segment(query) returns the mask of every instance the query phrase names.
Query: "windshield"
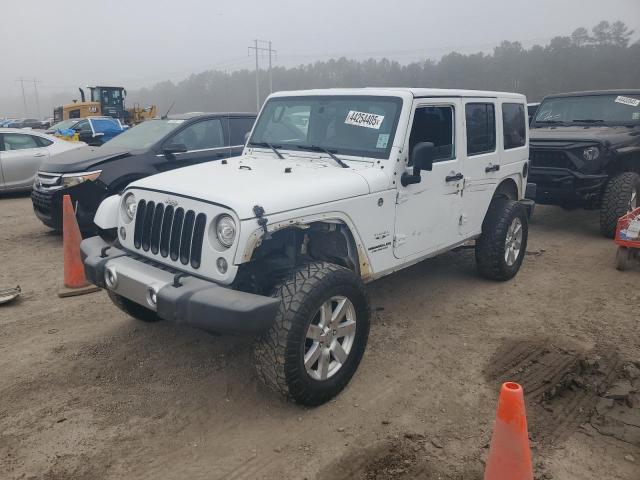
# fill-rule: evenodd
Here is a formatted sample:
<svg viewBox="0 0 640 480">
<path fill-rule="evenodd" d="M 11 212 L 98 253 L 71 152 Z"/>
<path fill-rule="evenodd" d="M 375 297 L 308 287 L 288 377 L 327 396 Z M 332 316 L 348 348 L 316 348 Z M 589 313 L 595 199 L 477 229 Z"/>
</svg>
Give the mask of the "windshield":
<svg viewBox="0 0 640 480">
<path fill-rule="evenodd" d="M 50 130 L 62 130 L 70 128 L 76 124 L 77 124 L 79 120 L 77 119 L 68 119 L 70 120 L 65 120 L 57 123 L 50 127 Z"/>
<path fill-rule="evenodd" d="M 179 127 L 185 120 L 156 119 L 146 121 L 125 131 L 104 144 L 113 147 L 118 147 L 127 148 L 132 150 L 149 148 L 160 140 L 171 131 Z"/>
<path fill-rule="evenodd" d="M 640 95 L 597 95 L 562 97 L 546 99 L 539 107 L 535 118 L 534 127 L 545 126 L 555 124 L 577 124 L 581 125 L 588 124 L 615 124 L 619 125 L 634 124 L 640 124 Z"/>
<path fill-rule="evenodd" d="M 268 101 L 258 119 L 249 145 L 269 144 L 279 149 L 322 150 L 317 147 L 328 149 L 331 153 L 378 158 L 388 158 L 392 144 L 402 104 L 400 97 L 361 96 L 301 96 L 272 98 Z"/>
</svg>

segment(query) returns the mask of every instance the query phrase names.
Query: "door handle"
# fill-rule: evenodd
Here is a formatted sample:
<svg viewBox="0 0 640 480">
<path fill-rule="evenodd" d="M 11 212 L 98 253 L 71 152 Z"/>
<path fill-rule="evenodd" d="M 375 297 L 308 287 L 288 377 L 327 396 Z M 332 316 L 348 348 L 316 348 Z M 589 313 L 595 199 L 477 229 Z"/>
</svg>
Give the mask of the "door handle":
<svg viewBox="0 0 640 480">
<path fill-rule="evenodd" d="M 445 181 L 447 182 L 458 181 L 463 179 L 464 177 L 462 173 L 455 173 L 457 174 L 447 176 L 445 177 Z"/>
<path fill-rule="evenodd" d="M 485 168 L 485 171 L 486 173 L 498 171 L 500 170 L 500 165 L 493 165 L 491 164 Z"/>
<path fill-rule="evenodd" d="M 43 157 L 47 155 L 44 153 L 36 153 L 32 156 L 35 157 Z"/>
</svg>

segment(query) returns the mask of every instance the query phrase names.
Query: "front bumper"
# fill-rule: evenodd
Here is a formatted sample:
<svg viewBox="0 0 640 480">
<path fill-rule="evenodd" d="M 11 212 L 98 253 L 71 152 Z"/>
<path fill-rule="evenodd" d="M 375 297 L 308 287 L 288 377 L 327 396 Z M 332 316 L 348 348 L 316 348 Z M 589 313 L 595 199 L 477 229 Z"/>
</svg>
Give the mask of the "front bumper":
<svg viewBox="0 0 640 480">
<path fill-rule="evenodd" d="M 55 230 L 62 230 L 62 199 L 65 194 L 69 195 L 73 204 L 79 226 L 82 232 L 91 232 L 97 230 L 93 220 L 98 206 L 108 193 L 106 189 L 93 182 L 87 182 L 68 188 L 61 187 L 45 188 L 34 185 L 31 194 L 32 203 L 35 215 L 47 226 Z"/>
<path fill-rule="evenodd" d="M 209 332 L 224 334 L 256 334 L 269 328 L 273 322 L 279 305 L 279 299 L 237 291 L 206 280 L 185 274 L 134 255 L 108 244 L 99 237 L 91 237 L 82 242 L 81 249 L 86 275 L 89 281 L 100 287 L 108 289 L 151 310 L 155 310 L 160 318 L 178 323 L 184 323 Z M 104 274 L 108 271 L 114 280 L 108 284 Z M 155 305 L 151 298 L 155 295 L 156 300 Z"/>
<path fill-rule="evenodd" d="M 598 203 L 605 184 L 608 178 L 606 174 L 591 175 L 565 168 L 543 167 L 535 167 L 531 166 L 529 180 L 537 184 L 536 202 L 541 204 L 560 205 L 586 205 Z"/>
</svg>

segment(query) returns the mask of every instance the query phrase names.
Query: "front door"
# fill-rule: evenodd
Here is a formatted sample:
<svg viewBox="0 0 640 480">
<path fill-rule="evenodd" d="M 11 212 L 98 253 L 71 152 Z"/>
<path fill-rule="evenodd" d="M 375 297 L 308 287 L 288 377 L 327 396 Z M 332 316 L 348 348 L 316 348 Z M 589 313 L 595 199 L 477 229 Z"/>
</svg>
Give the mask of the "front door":
<svg viewBox="0 0 640 480">
<path fill-rule="evenodd" d="M 415 102 L 411 120 L 412 124 L 410 136 L 403 149 L 408 155 L 407 173 L 412 171 L 412 152 L 415 145 L 421 142 L 431 142 L 436 146 L 432 171 L 422 171 L 420 183 L 405 186 L 399 185 L 396 209 L 396 220 L 394 242 L 394 254 L 396 258 L 419 257 L 427 255 L 454 244 L 458 237 L 457 232 L 461 193 L 464 185 L 464 178 L 458 157 L 460 121 L 458 111 L 460 107 L 460 99 L 422 99 Z"/>
</svg>

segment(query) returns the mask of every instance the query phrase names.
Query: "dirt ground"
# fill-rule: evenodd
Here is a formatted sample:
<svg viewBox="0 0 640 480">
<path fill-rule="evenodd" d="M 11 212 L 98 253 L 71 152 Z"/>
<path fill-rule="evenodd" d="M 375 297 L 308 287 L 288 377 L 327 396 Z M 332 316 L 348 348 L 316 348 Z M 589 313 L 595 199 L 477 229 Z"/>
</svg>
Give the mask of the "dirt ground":
<svg viewBox="0 0 640 480">
<path fill-rule="evenodd" d="M 477 277 L 471 250 L 453 252 L 422 263 L 368 286 L 375 310 L 367 353 L 349 386 L 337 399 L 319 408 L 306 409 L 287 402 L 260 386 L 251 366 L 251 340 L 213 336 L 167 323 L 145 324 L 130 319 L 113 307 L 104 292 L 64 300 L 55 296 L 62 279 L 62 242 L 34 218 L 28 196 L 0 197 L 0 286 L 22 286 L 22 300 L 0 308 L 0 479 L 414 479 L 481 479 L 494 417 L 499 385 L 508 378 L 524 385 L 536 479 L 640 479 L 640 396 L 632 391 L 640 389 L 640 268 L 622 273 L 613 268 L 615 245 L 598 234 L 597 213 L 538 207 L 531 226 L 529 253 L 516 280 L 495 284 Z"/>
</svg>

